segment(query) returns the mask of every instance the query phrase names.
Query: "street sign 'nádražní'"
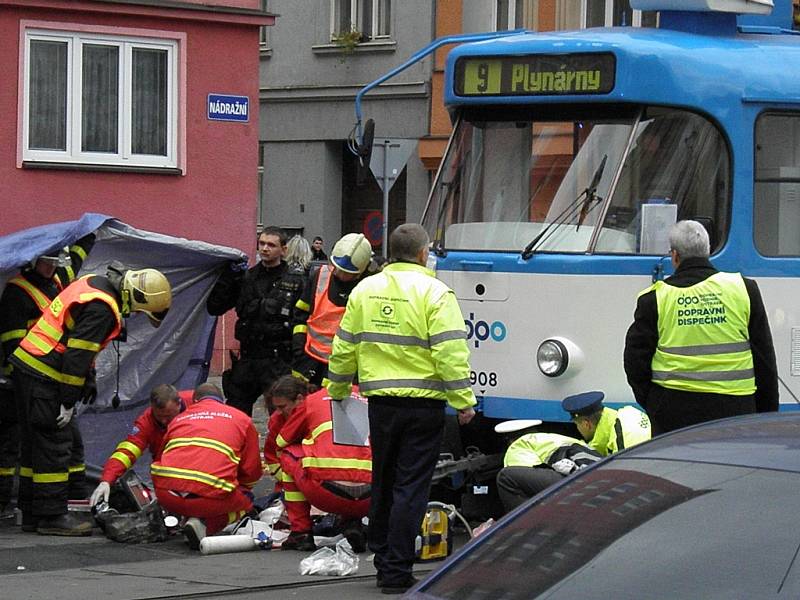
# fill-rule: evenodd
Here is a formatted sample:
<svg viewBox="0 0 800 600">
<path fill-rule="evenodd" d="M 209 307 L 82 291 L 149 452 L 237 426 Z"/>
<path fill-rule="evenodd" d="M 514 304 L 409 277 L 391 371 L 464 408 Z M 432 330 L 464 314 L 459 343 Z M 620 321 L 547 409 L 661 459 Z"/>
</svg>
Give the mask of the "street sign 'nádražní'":
<svg viewBox="0 0 800 600">
<path fill-rule="evenodd" d="M 214 94 L 208 94 L 208 119 L 222 121 L 249 122 L 249 97 L 245 96 Z"/>
</svg>

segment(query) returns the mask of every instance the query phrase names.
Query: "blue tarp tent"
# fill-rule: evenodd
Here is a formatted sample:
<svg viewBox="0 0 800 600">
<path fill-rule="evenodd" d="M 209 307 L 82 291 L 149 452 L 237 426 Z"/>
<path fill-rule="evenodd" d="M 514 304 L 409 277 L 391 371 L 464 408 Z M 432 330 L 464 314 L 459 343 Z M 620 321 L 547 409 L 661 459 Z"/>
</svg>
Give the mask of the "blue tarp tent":
<svg viewBox="0 0 800 600">
<path fill-rule="evenodd" d="M 109 345 L 96 359 L 99 398 L 93 406 L 81 406 L 79 420 L 85 443 L 87 466 L 100 466 L 129 431 L 133 421 L 147 404 L 150 390 L 159 383 L 170 383 L 181 389 L 190 389 L 206 379 L 216 319 L 206 312 L 205 301 L 220 272 L 232 261 L 240 261 L 246 256 L 239 250 L 136 229 L 106 215 L 86 213 L 80 220 L 44 225 L 0 237 L 0 293 L 8 279 L 24 265 L 37 257 L 72 243 L 90 232 L 96 232 L 96 243 L 79 274 L 104 274 L 109 263 L 115 259 L 134 269 L 151 267 L 161 270 L 171 283 L 173 294 L 172 307 L 160 328 L 154 329 L 144 315 L 134 313 L 127 321 L 127 342 Z M 111 402 L 118 384 L 120 404 L 115 410 Z M 136 470 L 148 480 L 147 460 Z M 117 369 L 116 346 L 119 350 L 119 365 Z"/>
</svg>

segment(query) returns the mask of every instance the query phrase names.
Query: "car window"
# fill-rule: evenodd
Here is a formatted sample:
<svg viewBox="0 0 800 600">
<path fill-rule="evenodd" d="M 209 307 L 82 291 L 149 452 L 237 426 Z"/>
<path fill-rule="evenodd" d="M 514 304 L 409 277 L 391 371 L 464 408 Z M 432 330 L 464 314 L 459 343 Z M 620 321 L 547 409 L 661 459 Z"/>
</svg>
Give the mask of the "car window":
<svg viewBox="0 0 800 600">
<path fill-rule="evenodd" d="M 451 562 L 423 586 L 424 598 L 481 599 L 565 599 L 588 598 L 641 599 L 799 597 L 800 581 L 793 565 L 800 541 L 796 503 L 800 489 L 799 474 L 745 467 L 620 457 L 607 465 L 583 474 L 511 520 L 491 530 L 459 559 Z"/>
</svg>

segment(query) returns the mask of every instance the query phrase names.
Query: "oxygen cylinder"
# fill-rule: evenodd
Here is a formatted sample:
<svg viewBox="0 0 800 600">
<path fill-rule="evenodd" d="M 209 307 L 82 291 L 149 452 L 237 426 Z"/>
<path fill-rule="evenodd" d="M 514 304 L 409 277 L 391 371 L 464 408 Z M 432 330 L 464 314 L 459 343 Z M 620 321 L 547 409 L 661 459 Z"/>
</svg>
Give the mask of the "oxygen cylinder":
<svg viewBox="0 0 800 600">
<path fill-rule="evenodd" d="M 239 552 L 249 551 L 259 549 L 259 541 L 254 539 L 249 535 L 223 535 L 219 536 L 207 536 L 200 541 L 200 552 L 204 555 L 208 555 Z"/>
</svg>

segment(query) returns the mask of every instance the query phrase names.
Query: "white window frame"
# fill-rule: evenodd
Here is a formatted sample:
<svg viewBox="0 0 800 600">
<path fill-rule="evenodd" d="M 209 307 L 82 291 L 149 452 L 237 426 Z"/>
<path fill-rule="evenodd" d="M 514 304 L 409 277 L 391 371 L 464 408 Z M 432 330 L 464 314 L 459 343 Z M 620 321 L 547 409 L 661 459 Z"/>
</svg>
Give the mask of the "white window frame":
<svg viewBox="0 0 800 600">
<path fill-rule="evenodd" d="M 269 33 L 268 26 L 264 25 L 259 28 L 259 46 L 261 51 L 265 51 L 269 49 Z M 268 12 L 268 0 L 261 0 L 261 10 L 264 12 Z"/>
<path fill-rule="evenodd" d="M 507 15 L 508 31 L 525 27 L 525 23 L 516 23 L 516 14 L 517 6 L 522 4 L 525 0 L 508 0 Z M 492 29 L 497 32 L 498 13 L 499 9 L 497 0 L 492 1 Z M 524 20 L 524 12 L 523 14 L 523 22 Z"/>
<path fill-rule="evenodd" d="M 361 10 L 360 6 L 362 2 L 371 2 L 372 6 L 372 17 L 371 32 L 378 31 L 378 26 L 379 4 L 384 1 L 391 6 L 393 0 L 350 0 L 349 19 L 351 31 L 360 31 L 361 14 Z M 336 18 L 336 12 L 339 2 L 336 0 L 331 0 L 330 7 L 330 32 L 332 41 L 340 34 L 345 32 L 338 31 L 338 21 Z M 373 34 L 369 36 L 368 41 L 382 41 L 391 39 L 392 35 L 392 31 L 391 22 L 388 25 L 389 33 L 377 35 Z"/>
<path fill-rule="evenodd" d="M 611 27 L 615 25 L 613 22 L 614 12 L 614 2 L 618 0 L 605 0 L 604 10 L 604 27 Z M 581 0 L 581 14 L 580 16 L 581 28 L 587 28 L 587 22 L 586 24 L 588 10 L 587 7 L 587 0 Z M 626 24 L 635 27 L 641 27 L 642 11 L 634 9 L 632 11 L 632 23 Z"/>
<path fill-rule="evenodd" d="M 131 167 L 178 168 L 179 122 L 178 91 L 180 84 L 178 62 L 179 40 L 106 34 L 80 31 L 63 31 L 31 28 L 25 30 L 23 60 L 22 129 L 22 159 L 26 162 L 44 162 Z M 31 149 L 29 145 L 30 51 L 32 41 L 54 41 L 67 43 L 67 71 L 66 150 L 51 150 Z M 82 83 L 82 50 L 84 44 L 101 45 L 113 45 L 120 48 L 119 59 L 118 152 L 114 153 L 85 152 L 81 150 L 82 103 L 81 95 Z M 132 56 L 134 48 L 161 50 L 167 51 L 167 156 L 136 154 L 131 152 L 132 134 L 131 88 L 132 84 Z"/>
</svg>

